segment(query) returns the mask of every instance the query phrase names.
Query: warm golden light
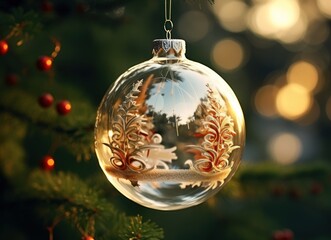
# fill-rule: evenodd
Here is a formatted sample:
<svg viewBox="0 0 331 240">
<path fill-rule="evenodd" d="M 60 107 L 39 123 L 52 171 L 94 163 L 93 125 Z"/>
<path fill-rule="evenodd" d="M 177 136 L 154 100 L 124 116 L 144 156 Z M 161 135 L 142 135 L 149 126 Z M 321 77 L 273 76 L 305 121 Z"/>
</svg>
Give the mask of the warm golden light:
<svg viewBox="0 0 331 240">
<path fill-rule="evenodd" d="M 305 61 L 300 61 L 291 65 L 287 73 L 287 81 L 290 83 L 295 83 L 300 85 L 304 87 L 308 91 L 313 91 L 316 87 L 318 83 L 319 78 L 318 73 L 318 71 L 316 67 L 310 63 Z"/>
<path fill-rule="evenodd" d="M 330 0 L 317 0 L 317 5 L 320 11 L 327 17 L 331 18 L 331 4 Z"/>
<path fill-rule="evenodd" d="M 300 9 L 297 0 L 271 0 L 266 6 L 266 10 L 269 16 L 267 21 L 270 21 L 271 27 L 272 25 L 275 29 L 280 30 L 287 29 L 291 27 L 298 21 L 300 14 Z"/>
<path fill-rule="evenodd" d="M 222 70 L 227 71 L 231 71 L 237 69 L 242 63 L 244 59 L 244 50 L 241 44 L 237 41 L 233 39 L 224 39 L 215 44 L 215 45 L 212 51 L 212 60 L 214 64 Z"/>
<path fill-rule="evenodd" d="M 269 143 L 268 146 L 268 151 L 272 158 L 277 162 L 283 164 L 289 164 L 293 163 L 298 160 L 300 156 L 302 153 L 302 144 L 300 140 L 296 135 L 289 133 L 280 133 L 272 138 Z"/>
<path fill-rule="evenodd" d="M 257 92 L 254 99 L 254 103 L 257 111 L 262 115 L 267 117 L 271 117 L 276 115 L 277 113 L 275 105 L 275 100 L 278 90 L 277 86 L 271 85 L 266 85 L 262 87 L 257 91 Z"/>
<path fill-rule="evenodd" d="M 250 1 L 238 0 L 217 0 L 212 7 L 214 13 L 223 28 L 229 31 L 236 32 L 243 31 L 247 29 L 264 38 L 278 41 L 291 49 L 295 48 L 299 42 L 303 42 L 308 44 L 319 45 L 323 43 L 328 37 L 330 31 L 328 27 L 328 23 L 327 18 L 331 19 L 331 0 L 325 0 L 307 1 L 299 0 L 254 0 Z"/>
<path fill-rule="evenodd" d="M 179 21 L 178 26 L 178 30 L 181 35 L 186 41 L 191 42 L 195 42 L 200 40 L 205 37 L 209 30 L 210 26 L 210 24 L 205 14 L 199 11 L 188 11 L 188 12 L 182 15 Z"/>
<path fill-rule="evenodd" d="M 304 115 L 310 110 L 312 103 L 312 98 L 308 91 L 299 84 L 291 83 L 282 87 L 278 92 L 276 98 L 276 107 L 278 112 L 281 116 L 290 120 L 294 120 L 298 119 Z"/>
<path fill-rule="evenodd" d="M 270 0 L 268 1 L 263 1 L 256 3 L 256 6 L 252 7 L 248 15 L 248 20 L 249 26 L 253 32 L 263 36 L 263 37 L 280 40 L 281 42 L 288 43 L 292 43 L 302 39 L 307 29 L 307 22 L 303 16 L 299 4 L 297 0 Z"/>
<path fill-rule="evenodd" d="M 303 39 L 304 38 L 307 31 L 308 26 L 308 22 L 306 18 L 299 18 L 297 22 L 291 27 L 285 31 L 280 31 L 275 34 L 275 38 L 284 43 L 290 44 L 293 43 L 297 42 Z"/>
<path fill-rule="evenodd" d="M 213 8 L 214 11 L 220 21 L 221 25 L 226 29 L 233 32 L 238 32 L 242 31 L 246 29 L 246 17 L 248 9 L 248 7 L 245 2 L 238 0 L 231 0 L 227 1 L 215 1 Z"/>
<path fill-rule="evenodd" d="M 262 5 L 257 5 L 251 9 L 249 16 L 249 25 L 252 31 L 260 35 L 267 37 L 270 35 L 272 35 L 274 33 L 274 29 L 273 29 L 269 20 L 268 21 L 269 16 L 268 15 L 268 11 L 266 11 L 266 8 Z"/>
</svg>

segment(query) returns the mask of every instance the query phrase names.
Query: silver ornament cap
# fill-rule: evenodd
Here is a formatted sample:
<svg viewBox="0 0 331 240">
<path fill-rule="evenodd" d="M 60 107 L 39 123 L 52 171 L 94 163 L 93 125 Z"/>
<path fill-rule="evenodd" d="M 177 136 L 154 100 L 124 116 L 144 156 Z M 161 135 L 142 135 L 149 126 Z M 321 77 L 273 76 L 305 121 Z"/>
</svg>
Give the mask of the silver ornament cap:
<svg viewBox="0 0 331 240">
<path fill-rule="evenodd" d="M 181 57 L 185 57 L 186 48 L 186 44 L 184 40 L 180 39 L 155 39 L 153 42 L 153 50 L 152 52 L 154 56 L 161 57 L 175 57 L 173 58 Z"/>
</svg>

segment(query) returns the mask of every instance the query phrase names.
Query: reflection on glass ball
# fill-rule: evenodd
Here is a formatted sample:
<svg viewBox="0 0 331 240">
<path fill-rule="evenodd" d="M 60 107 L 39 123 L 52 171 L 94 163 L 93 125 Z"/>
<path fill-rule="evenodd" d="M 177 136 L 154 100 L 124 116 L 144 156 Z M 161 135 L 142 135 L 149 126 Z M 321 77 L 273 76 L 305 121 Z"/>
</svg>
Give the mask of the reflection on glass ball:
<svg viewBox="0 0 331 240">
<path fill-rule="evenodd" d="M 173 210 L 185 208 L 199 204 L 218 192 L 225 183 L 229 181 L 235 172 L 240 162 L 245 140 L 245 131 L 244 120 L 240 105 L 232 90 L 222 78 L 206 66 L 189 60 L 185 56 L 185 42 L 181 40 L 155 40 L 153 51 L 154 57 L 150 60 L 134 66 L 121 75 L 106 93 L 99 107 L 96 121 L 95 136 L 95 146 L 100 165 L 110 182 L 124 195 L 130 199 L 146 207 L 162 210 Z"/>
</svg>

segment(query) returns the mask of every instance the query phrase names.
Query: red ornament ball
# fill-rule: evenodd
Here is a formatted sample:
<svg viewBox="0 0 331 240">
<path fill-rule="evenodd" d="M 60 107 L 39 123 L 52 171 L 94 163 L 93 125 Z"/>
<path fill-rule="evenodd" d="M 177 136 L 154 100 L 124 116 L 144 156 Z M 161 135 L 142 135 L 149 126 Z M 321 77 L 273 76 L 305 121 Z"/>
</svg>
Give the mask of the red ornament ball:
<svg viewBox="0 0 331 240">
<path fill-rule="evenodd" d="M 45 93 L 43 94 L 38 98 L 38 102 L 41 107 L 46 108 L 50 107 L 53 104 L 54 100 L 53 96 L 49 93 Z"/>
<path fill-rule="evenodd" d="M 58 102 L 56 106 L 56 109 L 59 115 L 67 115 L 71 110 L 71 103 L 67 100 L 63 100 L 59 102 Z"/>
<path fill-rule="evenodd" d="M 4 40 L 0 40 L 0 55 L 4 55 L 8 52 L 9 48 L 8 43 Z"/>
<path fill-rule="evenodd" d="M 11 86 L 13 86 L 17 84 L 19 80 L 19 79 L 18 75 L 14 74 L 7 74 L 5 77 L 5 81 L 6 85 Z"/>
<path fill-rule="evenodd" d="M 51 57 L 47 56 L 42 56 L 40 57 L 39 57 L 36 64 L 38 69 L 42 71 L 47 71 L 51 69 L 53 63 L 53 59 Z"/>
<path fill-rule="evenodd" d="M 49 155 L 47 155 L 43 157 L 41 161 L 41 169 L 45 170 L 46 171 L 50 171 L 54 169 L 55 165 L 55 161 L 53 157 Z"/>
</svg>

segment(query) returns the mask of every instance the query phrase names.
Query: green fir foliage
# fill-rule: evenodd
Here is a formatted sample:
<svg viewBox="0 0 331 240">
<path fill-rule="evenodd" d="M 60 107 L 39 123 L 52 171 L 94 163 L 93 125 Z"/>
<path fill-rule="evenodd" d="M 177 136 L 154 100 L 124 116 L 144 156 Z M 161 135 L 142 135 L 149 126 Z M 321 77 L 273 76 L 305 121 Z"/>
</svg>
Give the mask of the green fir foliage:
<svg viewBox="0 0 331 240">
<path fill-rule="evenodd" d="M 56 174 L 52 174 L 41 171 L 35 171 L 30 174 L 28 181 L 28 192 L 24 195 L 28 200 L 41 201 L 47 201 L 50 207 L 50 212 L 54 214 L 53 219 L 53 224 L 63 220 L 71 222 L 83 234 L 93 235 L 98 239 L 121 239 L 122 232 L 134 232 L 138 239 L 155 240 L 163 238 L 163 232 L 156 224 L 149 221 L 143 222 L 141 216 L 131 217 L 119 212 L 108 200 L 103 197 L 101 192 L 93 188 L 88 185 L 78 177 L 70 173 L 60 172 Z"/>
<path fill-rule="evenodd" d="M 156 240 L 163 239 L 163 230 L 159 228 L 156 224 L 150 221 L 144 222 L 142 220 L 142 216 L 130 217 L 130 223 L 126 229 L 120 235 L 122 240 L 132 239 L 133 240 L 148 240 L 146 239 L 152 240 Z M 154 231 L 150 231 L 150 229 L 154 229 Z"/>
<path fill-rule="evenodd" d="M 64 55 L 54 60 L 54 67 L 48 72 L 39 71 L 36 67 L 36 59 L 41 55 L 48 55 L 52 52 L 54 36 L 51 29 L 62 32 L 60 38 L 66 38 L 66 27 L 56 30 L 58 21 L 64 16 L 70 18 L 68 8 L 76 8 L 75 3 L 51 2 L 56 7 L 59 15 L 43 13 L 40 9 L 40 3 L 23 2 L 18 6 L 7 1 L 0 4 L 0 39 L 6 38 L 10 46 L 8 55 L 0 57 L 0 74 L 3 80 L 0 84 L 0 154 L 1 210 L 3 218 L 0 222 L 0 239 L 30 239 L 33 234 L 35 239 L 68 239 L 92 236 L 96 239 L 122 239 L 135 228 L 137 239 L 163 239 L 163 230 L 153 222 L 143 220 L 141 216 L 128 216 L 116 206 L 103 190 L 110 186 L 104 175 L 101 182 L 104 189 L 99 188 L 99 177 L 94 177 L 96 173 L 101 174 L 100 168 L 91 172 L 91 164 L 72 161 L 71 159 L 94 159 L 93 133 L 97 105 L 87 93 L 97 85 L 91 80 L 85 85 L 86 76 L 80 72 L 85 71 L 85 64 L 91 61 L 72 63 L 72 57 L 77 57 L 77 53 L 70 53 L 65 40 L 60 42 L 63 48 L 59 53 Z M 115 25 L 120 20 L 113 11 L 123 6 L 123 1 L 98 1 L 100 18 L 94 18 L 98 13 L 90 12 L 75 17 L 89 19 L 102 24 L 103 20 Z M 40 160 L 44 154 L 55 155 L 56 171 L 50 172 L 40 167 Z M 62 116 L 56 112 L 56 102 L 67 98 L 73 107 L 69 115 Z M 50 92 L 55 100 L 51 107 L 43 108 L 38 103 L 39 96 L 45 92 Z M 7 76 L 15 74 L 15 82 L 7 82 Z M 78 8 L 84 12 L 86 8 Z M 23 225 L 24 220 L 30 221 Z M 68 63 L 72 69 L 67 69 Z M 67 169 L 66 173 L 60 169 Z M 27 218 L 16 217 L 21 215 Z M 81 87 L 78 81 L 82 81 Z"/>
</svg>

